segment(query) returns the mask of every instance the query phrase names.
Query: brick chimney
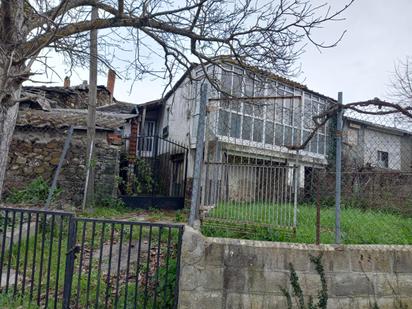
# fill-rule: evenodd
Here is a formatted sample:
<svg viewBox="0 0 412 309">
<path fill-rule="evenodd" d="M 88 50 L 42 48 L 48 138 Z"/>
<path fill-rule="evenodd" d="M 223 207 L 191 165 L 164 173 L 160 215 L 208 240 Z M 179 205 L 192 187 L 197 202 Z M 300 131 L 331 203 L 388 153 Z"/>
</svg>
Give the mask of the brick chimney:
<svg viewBox="0 0 412 309">
<path fill-rule="evenodd" d="M 64 88 L 69 88 L 70 86 L 70 79 L 67 75 L 64 80 L 64 86 L 63 84 Z"/>
<path fill-rule="evenodd" d="M 111 98 L 113 97 L 115 83 L 116 75 L 115 71 L 111 69 L 110 68 L 108 72 L 107 83 L 107 89 L 109 90 Z"/>
</svg>

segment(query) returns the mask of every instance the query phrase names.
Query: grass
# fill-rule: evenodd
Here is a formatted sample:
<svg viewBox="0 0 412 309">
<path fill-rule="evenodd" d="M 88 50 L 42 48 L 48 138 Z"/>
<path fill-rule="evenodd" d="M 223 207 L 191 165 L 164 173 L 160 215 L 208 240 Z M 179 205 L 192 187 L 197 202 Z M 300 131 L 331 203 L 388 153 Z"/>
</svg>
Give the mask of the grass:
<svg viewBox="0 0 412 309">
<path fill-rule="evenodd" d="M 226 214 L 226 218 L 230 218 L 232 223 L 223 221 L 219 223 L 213 220 L 206 219 L 201 230 L 206 236 L 217 237 L 243 238 L 259 240 L 280 241 L 303 243 L 315 243 L 316 227 L 316 207 L 310 204 L 298 205 L 298 211 L 296 232 L 277 226 L 273 219 L 277 209 L 277 204 L 269 204 L 245 205 L 221 204 L 209 212 L 209 218 L 218 218 Z M 412 218 L 384 211 L 365 210 L 351 207 L 343 207 L 341 211 L 341 220 L 342 242 L 346 244 L 412 244 Z M 335 211 L 333 207 L 321 207 L 321 243 L 334 243 Z M 242 218 L 248 218 L 252 222 L 262 222 L 268 226 L 263 227 L 256 224 L 249 224 L 245 225 L 239 224 Z M 289 213 L 285 212 L 287 219 Z"/>
<path fill-rule="evenodd" d="M 119 219 L 137 219 L 136 212 L 128 209 L 119 204 L 115 203 L 110 207 L 96 207 L 90 212 L 78 213 L 76 243 L 85 248 L 76 254 L 72 287 L 73 300 L 79 297 L 79 304 L 81 308 L 86 307 L 88 303 L 94 305 L 98 298 L 99 304 L 98 308 L 104 308 L 107 299 L 108 307 L 114 306 L 117 284 L 119 289 L 118 305 L 123 308 L 135 308 L 134 301 L 137 300 L 137 308 L 146 307 L 171 307 L 174 299 L 174 288 L 176 280 L 176 250 L 178 239 L 178 229 L 173 229 L 154 227 L 150 230 L 147 226 L 124 224 L 104 224 L 98 221 L 93 228 L 93 223 L 83 221 L 81 217 L 87 217 Z M 21 275 L 26 261 L 27 267 L 25 293 L 21 295 L 22 283 L 20 277 L 16 295 L 13 295 L 14 289 L 14 280 L 10 285 L 7 292 L 5 288 L 0 295 L 0 308 L 36 308 L 38 298 L 43 308 L 48 298 L 48 307 L 53 308 L 54 294 L 57 290 L 58 302 L 58 308 L 61 306 L 65 267 L 65 259 L 68 225 L 68 219 L 56 218 L 53 231 L 50 216 L 46 221 L 41 214 L 39 220 L 37 239 L 33 239 L 34 229 L 28 241 L 24 240 L 19 247 L 16 243 L 11 250 L 7 247 L 4 255 L 3 270 L 7 269 L 8 264 L 13 271 L 18 268 Z M 124 267 L 117 276 L 118 255 L 122 254 L 122 263 L 126 262 L 127 251 L 122 250 L 124 246 L 128 246 L 129 240 L 133 247 L 137 248 L 139 237 L 143 247 L 148 243 L 151 234 L 151 245 L 150 250 L 142 251 L 139 264 L 137 261 L 137 251 L 132 251 L 129 266 L 129 275 Z M 112 234 L 113 236 L 113 257 L 111 262 L 114 267 L 108 280 L 107 270 L 100 269 L 98 250 L 102 243 L 108 252 Z M 153 213 L 154 219 L 164 219 L 164 214 L 160 210 Z M 62 243 L 60 251 L 58 245 L 60 223 L 62 227 Z M 15 232 L 18 228 L 20 214 L 16 214 Z M 123 231 L 123 247 L 119 245 L 121 232 Z M 109 262 L 107 256 L 102 263 L 103 267 Z M 91 264 L 89 256 L 93 250 L 93 258 Z M 46 284 L 48 275 L 50 283 L 48 290 Z M 30 294 L 31 286 L 33 286 L 31 303 Z M 9 225 L 11 221 L 11 214 L 9 214 Z M 27 222 L 27 216 L 25 216 L 23 222 Z M 139 288 L 136 294 L 136 282 Z M 79 263 L 82 255 L 83 263 Z M 126 289 L 128 297 L 126 302 Z M 48 297 L 45 291 L 49 291 Z M 50 259 L 50 269 L 48 265 Z M 99 278 L 99 268 L 101 273 Z"/>
</svg>

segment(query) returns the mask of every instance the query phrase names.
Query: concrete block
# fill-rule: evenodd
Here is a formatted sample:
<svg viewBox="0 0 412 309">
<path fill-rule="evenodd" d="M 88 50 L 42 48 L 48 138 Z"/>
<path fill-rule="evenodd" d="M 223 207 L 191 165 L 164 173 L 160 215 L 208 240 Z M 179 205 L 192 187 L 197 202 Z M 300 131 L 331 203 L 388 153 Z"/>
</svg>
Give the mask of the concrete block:
<svg viewBox="0 0 412 309">
<path fill-rule="evenodd" d="M 187 291 L 180 291 L 179 296 L 179 301 L 178 308 L 181 309 L 194 309 L 192 308 L 201 309 L 223 308 L 223 296 L 221 292 L 211 292 L 207 293 L 203 292 Z"/>
<path fill-rule="evenodd" d="M 393 272 L 394 254 L 391 250 L 386 252 L 376 252 L 373 254 L 374 268 L 374 272 L 389 273 Z"/>
<path fill-rule="evenodd" d="M 349 274 L 336 274 L 332 279 L 332 285 L 330 289 L 330 297 L 339 296 L 344 296 L 348 297 L 363 296 L 373 295 L 374 291 L 373 282 L 373 278 L 368 279 L 365 275 L 359 274 L 353 274 L 347 273 Z"/>
<path fill-rule="evenodd" d="M 259 309 L 263 308 L 264 301 L 265 297 L 265 295 L 253 294 L 244 294 L 234 293 L 230 293 L 226 295 L 225 308 L 228 309 Z"/>
<path fill-rule="evenodd" d="M 226 291 L 231 292 L 236 292 L 240 293 L 245 291 L 247 283 L 248 278 L 247 271 L 246 269 L 241 269 L 234 267 L 225 267 L 224 269 L 223 276 L 224 284 L 223 282 L 223 287 Z"/>
<path fill-rule="evenodd" d="M 412 273 L 412 261 L 411 252 L 409 251 L 396 251 L 394 255 L 394 262 L 393 271 L 396 273 Z"/>
<path fill-rule="evenodd" d="M 224 247 L 222 244 L 210 243 L 206 243 L 206 246 L 204 252 L 205 255 L 204 260 L 205 265 L 216 266 L 223 266 L 224 264 L 224 258 L 223 260 L 224 254 Z"/>
<path fill-rule="evenodd" d="M 199 275 L 198 285 L 204 290 L 210 291 L 217 290 L 222 290 L 223 288 L 224 278 L 223 274 L 224 272 L 223 268 L 216 267 L 212 267 L 208 266 L 208 267 L 202 270 Z"/>
<path fill-rule="evenodd" d="M 374 253 L 363 250 L 352 250 L 351 253 L 351 261 L 352 271 L 355 272 L 372 272 L 374 268 L 374 264 L 372 256 L 372 254 Z"/>
</svg>

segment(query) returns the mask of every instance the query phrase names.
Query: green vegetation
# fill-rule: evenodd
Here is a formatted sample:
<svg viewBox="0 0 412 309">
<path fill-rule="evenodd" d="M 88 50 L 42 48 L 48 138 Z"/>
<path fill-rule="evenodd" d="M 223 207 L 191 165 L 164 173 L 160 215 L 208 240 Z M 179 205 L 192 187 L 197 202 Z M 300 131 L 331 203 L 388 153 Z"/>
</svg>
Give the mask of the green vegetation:
<svg viewBox="0 0 412 309">
<path fill-rule="evenodd" d="M 77 230 L 76 243 L 80 245 L 76 255 L 72 288 L 72 298 L 75 303 L 78 296 L 78 305 L 82 308 L 89 304 L 94 306 L 97 299 L 99 303 L 98 308 L 103 308 L 107 300 L 109 309 L 115 305 L 117 284 L 119 287 L 117 304 L 123 308 L 125 302 L 125 308 L 134 308 L 134 302 L 136 297 L 138 309 L 146 302 L 147 308 L 157 307 L 162 308 L 170 308 L 174 300 L 174 291 L 176 280 L 176 248 L 178 240 L 178 231 L 165 228 L 143 226 L 135 225 L 131 229 L 131 225 L 93 223 L 79 220 L 77 224 Z M 21 277 L 26 262 L 27 268 L 24 296 L 19 294 L 22 288 L 22 282 L 20 278 L 17 293 L 13 298 L 14 286 L 14 280 L 10 282 L 8 291 L 4 290 L 0 297 L 0 308 L 37 308 L 36 303 L 39 298 L 41 307 L 45 306 L 47 300 L 50 308 L 54 307 L 54 294 L 57 290 L 59 308 L 61 306 L 65 267 L 66 261 L 65 257 L 68 226 L 68 218 L 56 218 L 53 225 L 51 218 L 45 218 L 42 214 L 39 218 L 37 238 L 32 234 L 28 241 L 24 240 L 19 247 L 16 242 L 11 251 L 6 249 L 3 270 L 7 269 L 9 264 L 12 270 L 18 269 Z M 111 240 L 113 245 L 111 274 L 108 278 L 109 251 Z M 131 245 L 130 263 L 126 263 L 129 240 Z M 103 244 L 102 265 L 99 265 L 100 245 Z M 138 264 L 137 260 L 139 238 L 142 248 Z M 118 266 L 119 256 L 121 256 L 122 266 L 118 274 Z M 29 302 L 31 288 L 33 301 Z M 149 235 L 151 235 L 150 247 L 148 249 Z M 90 257 L 93 253 L 93 257 L 90 263 Z M 61 238 L 61 246 L 58 245 Z"/>
<path fill-rule="evenodd" d="M 245 205 L 222 204 L 210 211 L 209 218 L 204 221 L 202 231 L 206 236 L 219 237 L 242 238 L 259 240 L 282 241 L 305 243 L 315 243 L 316 227 L 316 206 L 310 204 L 298 206 L 298 213 L 296 233 L 291 230 L 278 228 L 273 220 L 277 208 L 275 204 Z M 384 211 L 365 210 L 351 207 L 342 207 L 341 215 L 342 242 L 346 244 L 412 244 L 412 218 Z M 334 243 L 335 211 L 333 207 L 321 207 L 321 243 Z M 248 220 L 257 224 L 240 225 L 241 218 L 251 218 Z M 212 218 L 222 218 L 223 214 L 232 221 L 217 221 Z M 264 217 L 263 221 L 267 226 L 258 223 L 259 217 Z M 262 209 L 266 210 L 266 216 L 262 216 Z"/>
<path fill-rule="evenodd" d="M 14 189 L 9 193 L 8 193 L 6 198 L 6 202 L 10 203 L 19 204 L 25 203 L 30 204 L 35 204 L 44 203 L 47 199 L 49 192 L 49 184 L 41 177 L 34 180 L 24 188 L 20 189 Z M 62 192 L 58 188 L 54 193 L 53 199 L 55 198 Z"/>
<path fill-rule="evenodd" d="M 293 309 L 293 298 L 295 298 L 297 305 L 299 309 L 326 309 L 328 300 L 328 289 L 323 265 L 322 264 L 322 254 L 318 256 L 310 256 L 310 260 L 314 265 L 316 271 L 320 278 L 321 285 L 321 289 L 317 292 L 317 304 L 314 303 L 313 296 L 309 296 L 306 303 L 303 291 L 300 284 L 298 276 L 294 268 L 293 264 L 289 263 L 289 268 L 290 272 L 289 277 L 290 284 L 292 288 L 292 294 L 285 288 L 281 286 L 280 288 L 282 292 L 286 298 L 288 306 L 288 309 Z"/>
</svg>

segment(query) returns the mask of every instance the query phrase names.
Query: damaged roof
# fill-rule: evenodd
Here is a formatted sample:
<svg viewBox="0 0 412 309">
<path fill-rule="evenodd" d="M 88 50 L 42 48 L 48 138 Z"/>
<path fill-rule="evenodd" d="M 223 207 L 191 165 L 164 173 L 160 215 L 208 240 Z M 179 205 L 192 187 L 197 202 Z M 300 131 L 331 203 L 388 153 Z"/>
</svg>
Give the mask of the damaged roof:
<svg viewBox="0 0 412 309">
<path fill-rule="evenodd" d="M 138 114 L 138 105 L 131 103 L 113 100 L 115 101 L 115 103 L 107 105 L 97 107 L 98 111 L 115 113 L 124 114 Z"/>
<path fill-rule="evenodd" d="M 77 129 L 87 129 L 87 110 L 77 109 L 53 109 L 49 111 L 30 109 L 20 110 L 17 119 L 16 126 L 27 126 L 41 128 L 47 127 L 57 129 L 64 128 L 72 126 Z M 134 114 L 127 114 L 111 113 L 98 111 L 96 114 L 96 129 L 101 130 L 115 130 L 124 126 L 128 119 L 138 116 Z"/>
</svg>

